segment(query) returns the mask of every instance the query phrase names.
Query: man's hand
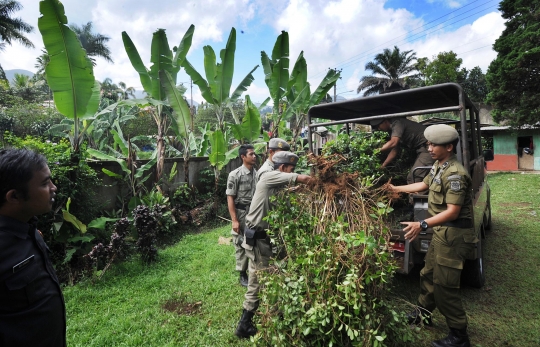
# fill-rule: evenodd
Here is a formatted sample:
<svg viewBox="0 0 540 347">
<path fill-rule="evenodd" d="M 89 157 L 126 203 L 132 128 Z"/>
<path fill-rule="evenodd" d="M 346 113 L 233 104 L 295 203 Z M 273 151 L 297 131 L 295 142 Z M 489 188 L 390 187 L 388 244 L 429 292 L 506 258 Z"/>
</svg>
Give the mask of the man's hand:
<svg viewBox="0 0 540 347">
<path fill-rule="evenodd" d="M 239 221 L 233 221 L 232 224 L 232 230 L 238 234 L 239 232 L 239 225 L 240 227 Z"/>
<path fill-rule="evenodd" d="M 422 230 L 420 224 L 420 222 L 402 222 L 400 223 L 407 226 L 402 230 L 407 233 L 403 236 L 406 240 L 413 241 L 418 235 L 421 231 Z"/>
</svg>

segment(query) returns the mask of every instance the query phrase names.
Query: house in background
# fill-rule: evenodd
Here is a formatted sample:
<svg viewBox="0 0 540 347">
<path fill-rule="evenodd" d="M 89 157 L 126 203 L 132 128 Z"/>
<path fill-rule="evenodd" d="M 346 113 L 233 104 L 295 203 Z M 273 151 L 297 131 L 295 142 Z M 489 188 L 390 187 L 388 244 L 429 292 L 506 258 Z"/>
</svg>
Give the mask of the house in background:
<svg viewBox="0 0 540 347">
<path fill-rule="evenodd" d="M 487 170 L 493 171 L 540 170 L 540 128 L 526 127 L 518 130 L 505 126 L 488 126 L 481 128 L 482 136 L 489 140 L 486 142 L 492 142 L 493 146 L 494 160 L 487 163 Z"/>
</svg>

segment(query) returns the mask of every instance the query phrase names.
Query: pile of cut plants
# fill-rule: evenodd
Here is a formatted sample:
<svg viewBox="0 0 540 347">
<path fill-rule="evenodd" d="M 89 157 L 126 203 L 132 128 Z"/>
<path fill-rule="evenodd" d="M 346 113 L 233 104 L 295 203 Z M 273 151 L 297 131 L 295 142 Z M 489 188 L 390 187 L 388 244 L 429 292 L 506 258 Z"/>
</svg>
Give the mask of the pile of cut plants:
<svg viewBox="0 0 540 347">
<path fill-rule="evenodd" d="M 413 335 L 390 293 L 390 283 L 397 266 L 389 248 L 390 232 L 387 225 L 387 217 L 392 210 L 390 204 L 393 197 L 387 189 L 385 175 L 381 172 L 378 149 L 385 141 L 384 135 L 376 133 L 371 135 L 360 133 L 351 136 L 341 135 L 335 140 L 327 143 L 320 157 L 309 156 L 309 162 L 315 168 L 316 176 L 308 185 L 296 187 L 294 193 L 284 192 L 274 200 L 275 207 L 267 218 L 270 224 L 271 233 L 278 255 L 270 270 L 259 275 L 263 284 L 259 319 L 260 333 L 255 339 L 260 345 L 283 346 L 404 346 L 412 341 Z"/>
</svg>

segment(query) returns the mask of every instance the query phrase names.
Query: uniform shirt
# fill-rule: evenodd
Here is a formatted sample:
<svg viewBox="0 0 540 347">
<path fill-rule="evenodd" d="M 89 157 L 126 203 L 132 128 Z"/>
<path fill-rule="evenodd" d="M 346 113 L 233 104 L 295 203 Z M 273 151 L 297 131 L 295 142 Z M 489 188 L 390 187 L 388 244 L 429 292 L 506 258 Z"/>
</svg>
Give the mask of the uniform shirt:
<svg viewBox="0 0 540 347">
<path fill-rule="evenodd" d="M 256 183 L 255 176 L 257 172 L 255 169 L 250 170 L 243 165 L 238 168 L 230 172 L 228 176 L 227 184 L 226 195 L 231 196 L 235 196 L 234 200 L 235 204 L 250 205 L 253 195 L 255 191 Z"/>
<path fill-rule="evenodd" d="M 412 149 L 422 148 L 427 141 L 424 136 L 425 126 L 416 122 L 403 118 L 399 118 L 391 121 L 391 137 L 396 137 L 400 138 L 400 142 L 409 148 Z"/>
<path fill-rule="evenodd" d="M 34 225 L 24 223 L 8 217 L 0 216 L 0 346 L 48 346 L 53 347 L 66 346 L 66 321 L 64 300 L 56 274 L 48 255 L 48 248 L 39 232 Z"/>
<path fill-rule="evenodd" d="M 472 182 L 468 173 L 465 169 L 457 160 L 456 156 L 452 155 L 448 160 L 439 167 L 439 162 L 436 161 L 429 174 L 425 177 L 423 182 L 427 184 L 429 188 L 428 201 L 428 212 L 433 216 L 446 210 L 448 204 L 459 205 L 461 208 L 458 219 L 472 219 L 472 197 L 471 188 Z"/>
<path fill-rule="evenodd" d="M 290 184 L 295 184 L 298 176 L 296 173 L 285 173 L 278 170 L 274 170 L 265 173 L 257 184 L 249 212 L 246 218 L 246 224 L 251 228 L 268 229 L 268 223 L 262 219 L 267 216 L 268 212 L 271 208 L 270 203 L 270 197 L 276 194 L 281 189 Z"/>
<path fill-rule="evenodd" d="M 257 172 L 256 178 L 257 182 L 258 182 L 263 174 L 267 172 L 274 171 L 274 163 L 269 159 L 267 159 L 259 169 Z"/>
</svg>

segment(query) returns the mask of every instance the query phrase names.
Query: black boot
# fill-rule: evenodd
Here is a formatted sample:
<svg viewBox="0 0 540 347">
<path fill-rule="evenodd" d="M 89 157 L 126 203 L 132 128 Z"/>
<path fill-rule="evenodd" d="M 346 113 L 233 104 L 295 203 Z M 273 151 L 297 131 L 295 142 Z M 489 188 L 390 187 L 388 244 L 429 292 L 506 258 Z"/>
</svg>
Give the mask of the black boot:
<svg viewBox="0 0 540 347">
<path fill-rule="evenodd" d="M 431 342 L 433 347 L 470 347 L 470 341 L 468 337 L 466 328 L 462 329 L 457 329 L 451 328 L 448 336 L 442 339 Z"/>
<path fill-rule="evenodd" d="M 247 287 L 248 285 L 248 276 L 246 271 L 240 271 L 239 280 L 239 282 L 242 286 Z"/>
<path fill-rule="evenodd" d="M 433 325 L 432 321 L 431 312 L 424 308 L 420 306 L 417 307 L 417 308 L 406 315 L 408 322 L 408 324 L 414 325 L 418 325 L 422 323 L 427 326 L 431 326 Z"/>
<path fill-rule="evenodd" d="M 255 335 L 257 332 L 257 330 L 252 321 L 253 315 L 254 317 L 254 312 L 250 311 L 248 311 L 244 309 L 242 315 L 235 332 L 235 335 L 241 338 L 248 338 Z"/>
</svg>

